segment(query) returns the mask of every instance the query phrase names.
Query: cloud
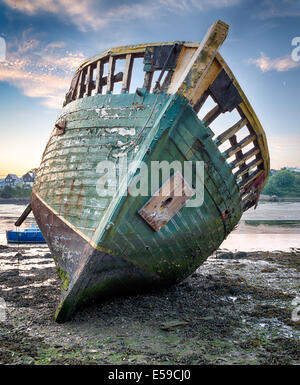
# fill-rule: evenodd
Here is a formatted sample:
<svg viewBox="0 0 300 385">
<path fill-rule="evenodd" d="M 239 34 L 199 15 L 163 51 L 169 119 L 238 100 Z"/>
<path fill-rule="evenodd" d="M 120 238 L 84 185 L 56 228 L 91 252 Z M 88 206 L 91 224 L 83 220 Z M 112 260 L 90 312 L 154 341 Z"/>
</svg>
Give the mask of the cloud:
<svg viewBox="0 0 300 385">
<path fill-rule="evenodd" d="M 83 62 L 84 56 L 81 52 L 70 52 L 65 50 L 63 42 L 54 42 L 46 45 L 34 38 L 30 38 L 32 31 L 24 31 L 21 41 L 9 42 L 8 47 L 7 61 L 0 62 L 0 81 L 4 81 L 12 84 L 22 90 L 23 94 L 29 97 L 43 99 L 42 103 L 49 108 L 61 108 L 65 93 L 69 87 L 71 77 L 75 69 Z"/>
<path fill-rule="evenodd" d="M 0 62 L 0 81 L 6 81 L 22 90 L 24 95 L 34 98 L 42 98 L 42 103 L 49 108 L 57 108 L 61 107 L 64 96 L 69 86 L 71 77 L 75 69 L 80 65 L 84 58 L 83 52 L 70 52 L 66 50 L 65 43 L 60 41 L 55 41 L 48 44 L 43 43 L 38 35 L 33 35 L 32 30 L 26 30 L 20 41 L 10 42 L 7 47 L 8 56 L 5 62 Z M 244 0 L 133 0 L 129 1 L 125 0 L 74 0 L 2 0 L 6 5 L 16 11 L 31 15 L 46 13 L 51 13 L 56 16 L 74 24 L 82 31 L 91 30 L 97 31 L 111 25 L 115 25 L 119 22 L 141 19 L 157 18 L 172 13 L 192 12 L 196 9 L 205 10 L 211 8 L 222 8 L 236 5 Z"/>
<path fill-rule="evenodd" d="M 122 0 L 115 0 L 112 2 L 105 0 L 2 0 L 7 6 L 17 11 L 32 15 L 45 12 L 54 14 L 76 25 L 81 31 L 92 30 L 96 31 L 108 26 L 110 23 L 121 21 L 129 21 L 139 19 L 157 18 L 158 16 L 172 13 L 191 12 L 196 9 L 204 10 L 212 8 L 223 8 L 236 5 L 244 0 L 134 0 L 125 2 Z"/>
<path fill-rule="evenodd" d="M 200 1 L 196 0 L 191 0 L 191 3 L 196 7 L 198 7 L 204 9 L 209 7 L 214 8 L 225 8 L 234 6 L 242 2 L 242 0 L 204 0 Z"/>
<path fill-rule="evenodd" d="M 299 1 L 289 0 L 263 0 L 260 5 L 262 9 L 258 12 L 257 17 L 263 20 L 275 18 L 281 18 L 300 17 L 300 5 Z"/>
<path fill-rule="evenodd" d="M 281 136 L 277 136 L 269 135 L 268 138 L 268 145 L 270 153 L 271 164 L 271 168 L 275 168 L 278 169 L 285 166 L 294 167 L 300 167 L 300 157 L 299 153 L 300 139 L 300 135 L 294 135 L 290 134 L 290 135 Z"/>
<path fill-rule="evenodd" d="M 257 66 L 263 72 L 267 72 L 273 70 L 280 72 L 287 71 L 289 70 L 300 66 L 300 62 L 296 62 L 292 60 L 290 56 L 276 58 L 272 59 L 264 54 L 262 51 L 259 58 L 251 58 L 246 61 L 250 64 L 253 64 Z"/>
<path fill-rule="evenodd" d="M 102 19 L 99 5 L 93 0 L 22 0 L 3 0 L 5 4 L 11 8 L 29 15 L 32 15 L 43 12 L 52 13 L 71 20 L 76 25 L 82 29 L 86 26 L 96 30 L 106 25 L 106 21 L 103 17 Z"/>
</svg>

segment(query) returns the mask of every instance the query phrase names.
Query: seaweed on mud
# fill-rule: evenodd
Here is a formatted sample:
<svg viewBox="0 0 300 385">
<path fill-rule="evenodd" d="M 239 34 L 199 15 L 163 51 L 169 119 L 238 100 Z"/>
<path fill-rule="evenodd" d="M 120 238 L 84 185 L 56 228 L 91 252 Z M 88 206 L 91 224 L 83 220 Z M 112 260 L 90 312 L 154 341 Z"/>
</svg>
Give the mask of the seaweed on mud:
<svg viewBox="0 0 300 385">
<path fill-rule="evenodd" d="M 299 327 L 291 320 L 292 302 L 297 292 L 297 283 L 292 273 L 295 269 L 295 257 L 284 254 L 284 269 L 289 272 L 282 279 L 280 275 L 280 256 L 267 253 L 248 253 L 246 258 L 223 260 L 211 258 L 199 269 L 184 281 L 167 289 L 107 300 L 100 303 L 95 302 L 79 310 L 69 322 L 59 326 L 52 318 L 60 296 L 59 282 L 54 262 L 49 256 L 48 248 L 9 248 L 0 250 L 0 262 L 6 265 L 0 280 L 1 295 L 7 303 L 7 323 L 0 323 L 0 362 L 8 364 L 137 364 L 154 363 L 189 364 L 291 364 L 300 363 L 299 350 Z M 254 280 L 248 270 L 252 260 L 258 265 L 258 272 L 268 266 L 261 280 Z M 283 291 L 280 285 L 284 278 L 288 291 Z M 16 262 L 16 251 L 21 254 Z M 168 328 L 161 327 L 166 324 L 174 326 Z M 271 258 L 266 265 L 266 258 Z"/>
</svg>

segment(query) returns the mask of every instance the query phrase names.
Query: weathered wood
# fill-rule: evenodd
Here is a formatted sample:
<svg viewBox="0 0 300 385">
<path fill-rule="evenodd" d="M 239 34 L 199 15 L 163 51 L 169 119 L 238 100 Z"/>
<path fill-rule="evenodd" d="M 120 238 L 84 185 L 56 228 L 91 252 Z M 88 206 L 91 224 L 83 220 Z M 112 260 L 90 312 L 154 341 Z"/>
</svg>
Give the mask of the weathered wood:
<svg viewBox="0 0 300 385">
<path fill-rule="evenodd" d="M 243 148 L 252 142 L 256 139 L 256 135 L 249 135 L 233 146 L 231 147 L 222 154 L 225 158 L 228 158 L 235 154 Z M 231 140 L 233 138 L 232 136 Z"/>
<path fill-rule="evenodd" d="M 217 105 L 209 111 L 202 120 L 206 125 L 210 125 L 222 112 L 222 111 L 219 105 Z"/>
<path fill-rule="evenodd" d="M 153 92 L 160 91 L 161 87 L 160 83 L 167 68 L 171 59 L 172 54 L 176 51 L 177 45 L 177 43 L 174 43 L 174 44 L 169 51 L 168 55 L 162 67 L 161 71 L 154 87 L 154 88 Z M 176 60 L 174 64 L 176 63 L 177 59 L 176 55 L 173 59 Z M 172 69 L 173 71 L 173 68 Z"/>
<path fill-rule="evenodd" d="M 59 136 L 64 134 L 65 132 L 66 125 L 66 121 L 64 119 L 60 119 L 55 125 L 55 132 L 54 130 L 53 136 Z"/>
<path fill-rule="evenodd" d="M 169 221 L 183 206 L 190 197 L 194 195 L 194 192 L 185 181 L 180 172 L 177 171 L 169 180 L 165 182 L 158 192 L 138 211 L 139 215 L 156 231 L 158 231 L 166 225 Z"/>
<path fill-rule="evenodd" d="M 230 112 L 239 106 L 243 102 L 242 98 L 234 84 L 234 78 L 230 78 L 223 68 L 218 75 L 213 83 L 209 86 L 209 90 L 211 94 L 213 99 L 221 108 L 223 112 Z"/>
<path fill-rule="evenodd" d="M 203 77 L 202 81 L 198 84 L 197 83 L 197 87 L 194 92 L 191 100 L 191 104 L 195 107 L 198 103 L 202 96 L 208 89 L 211 84 L 212 84 L 219 74 L 222 69 L 222 67 L 218 61 L 217 60 L 213 60 L 213 61 L 204 74 Z"/>
<path fill-rule="evenodd" d="M 227 35 L 229 28 L 227 24 L 219 20 L 210 27 L 194 55 L 186 67 L 177 85 L 177 89 L 172 86 L 172 91 L 184 96 L 190 101 L 193 100 L 197 100 L 197 89 L 202 82 L 219 49 L 223 43 Z"/>
<path fill-rule="evenodd" d="M 76 99 L 78 92 L 78 85 L 81 73 L 80 72 L 76 72 L 71 82 L 71 85 L 69 91 L 67 92 L 63 106 L 67 105 L 67 104 Z"/>
<path fill-rule="evenodd" d="M 161 91 L 163 92 L 167 92 L 166 91 L 170 83 L 174 72 L 172 71 L 174 70 L 169 70 L 167 74 L 161 87 Z"/>
<path fill-rule="evenodd" d="M 15 223 L 15 226 L 19 227 L 24 221 L 28 216 L 32 210 L 31 203 L 26 207 L 26 208 L 19 218 L 17 220 Z"/>
<path fill-rule="evenodd" d="M 107 93 L 111 93 L 113 91 L 114 85 L 114 80 L 115 62 L 115 58 L 112 56 L 110 56 L 108 64 L 108 68 L 107 83 Z"/>
<path fill-rule="evenodd" d="M 90 66 L 87 67 L 86 84 L 85 95 L 83 96 L 91 96 L 93 78 L 92 80 L 93 69 L 91 64 Z"/>
<path fill-rule="evenodd" d="M 237 108 L 237 109 L 242 117 L 246 117 L 250 124 L 257 137 L 257 142 L 262 154 L 262 158 L 264 159 L 265 180 L 267 178 L 269 173 L 270 167 L 270 160 L 269 155 L 268 146 L 265 133 L 258 118 L 249 101 L 240 86 L 234 75 L 221 55 L 217 52 L 216 58 L 225 70 L 230 78 L 234 79 L 233 84 L 234 84 L 243 100 L 243 101 Z"/>
<path fill-rule="evenodd" d="M 242 159 L 236 159 L 233 161 L 228 164 L 233 168 L 233 169 L 239 166 L 247 160 L 251 158 L 251 157 L 260 153 L 260 149 L 255 147 L 253 148 L 244 154 L 243 153 Z"/>
<path fill-rule="evenodd" d="M 145 72 L 145 74 L 143 88 L 146 88 L 149 93 L 151 89 L 151 87 L 152 81 L 154 72 L 152 71 L 149 71 Z"/>
<path fill-rule="evenodd" d="M 133 65 L 134 63 L 134 59 L 133 55 L 129 54 L 127 54 L 126 57 L 125 68 L 124 66 L 123 77 L 122 88 L 121 92 L 124 93 L 129 92 L 132 74 Z"/>
<path fill-rule="evenodd" d="M 178 86 L 184 73 L 185 72 L 187 67 L 192 59 L 198 47 L 199 46 L 189 47 L 188 47 L 184 45 L 182 48 L 178 58 L 176 66 L 176 70 L 173 77 L 171 82 L 168 88 L 167 93 L 171 94 L 175 92 L 178 88 Z"/>
<path fill-rule="evenodd" d="M 238 122 L 228 129 L 218 136 L 215 141 L 216 145 L 219 146 L 235 134 L 248 123 L 247 119 L 243 119 L 241 118 Z"/>
<path fill-rule="evenodd" d="M 237 176 L 235 177 L 238 178 L 244 175 L 250 171 L 253 168 L 257 166 L 263 162 L 263 160 L 261 159 L 255 159 L 247 165 L 244 166 L 247 166 L 242 168 L 233 175 Z"/>
<path fill-rule="evenodd" d="M 104 64 L 102 60 L 98 60 L 96 70 L 96 86 L 95 90 L 96 94 L 101 94 L 102 92 L 103 82 L 102 84 L 103 74 L 103 70 Z"/>
<path fill-rule="evenodd" d="M 238 183 L 240 187 L 241 191 L 242 194 L 243 192 L 243 191 L 248 184 L 260 176 L 264 171 L 262 170 L 258 170 L 254 172 L 252 174 L 240 182 Z"/>
<path fill-rule="evenodd" d="M 79 77 L 77 86 L 76 90 L 74 94 L 75 94 L 75 99 L 77 100 L 80 96 L 81 83 L 82 81 L 83 75 L 83 71 L 81 71 Z"/>
<path fill-rule="evenodd" d="M 78 98 L 82 98 L 84 95 L 86 89 L 85 80 L 86 80 L 87 68 L 84 68 L 81 73 L 79 84 L 79 91 Z"/>
<path fill-rule="evenodd" d="M 201 109 L 203 105 L 206 101 L 209 96 L 209 92 L 208 90 L 204 92 L 201 97 L 193 107 L 193 108 L 197 115 L 198 113 Z"/>
</svg>

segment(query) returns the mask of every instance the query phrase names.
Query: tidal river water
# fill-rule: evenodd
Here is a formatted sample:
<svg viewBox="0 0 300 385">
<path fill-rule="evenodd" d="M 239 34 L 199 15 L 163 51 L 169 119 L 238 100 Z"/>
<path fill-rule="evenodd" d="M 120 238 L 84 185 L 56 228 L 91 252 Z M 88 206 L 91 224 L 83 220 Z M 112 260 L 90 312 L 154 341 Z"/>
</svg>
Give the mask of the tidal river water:
<svg viewBox="0 0 300 385">
<path fill-rule="evenodd" d="M 289 251 L 294 248 L 300 248 L 300 202 L 260 202 L 256 210 L 252 208 L 244 213 L 237 227 L 225 240 L 219 248 L 225 249 L 244 251 L 272 251 L 276 250 Z M 19 217 L 26 207 L 22 205 L 4 204 L 0 204 L 0 244 L 6 244 L 6 238 L 5 231 L 15 228 L 14 224 L 15 220 Z M 22 227 L 27 227 L 36 222 L 35 221 L 32 213 L 23 224 Z"/>
</svg>

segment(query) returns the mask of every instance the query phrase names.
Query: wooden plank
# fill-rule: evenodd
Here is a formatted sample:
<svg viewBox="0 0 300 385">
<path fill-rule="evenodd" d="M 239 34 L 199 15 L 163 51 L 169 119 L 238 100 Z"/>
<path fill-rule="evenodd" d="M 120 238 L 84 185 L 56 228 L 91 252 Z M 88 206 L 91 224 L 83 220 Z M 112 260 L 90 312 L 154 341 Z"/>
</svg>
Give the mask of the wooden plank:
<svg viewBox="0 0 300 385">
<path fill-rule="evenodd" d="M 92 65 L 89 65 L 87 68 L 86 82 L 86 86 L 85 95 L 83 96 L 91 96 L 92 86 L 92 76 L 93 72 Z"/>
<path fill-rule="evenodd" d="M 222 68 L 221 64 L 216 60 L 214 60 L 208 68 L 206 72 L 203 76 L 202 80 L 198 85 L 197 83 L 197 88 L 195 89 L 191 100 L 191 106 L 195 106 L 204 93 L 208 88 L 214 81 L 220 72 Z"/>
<path fill-rule="evenodd" d="M 230 144 L 232 147 L 236 147 L 238 144 L 236 135 L 232 135 L 229 139 Z M 235 154 L 236 161 L 237 160 L 242 160 L 243 158 L 243 153 L 241 149 L 239 149 Z M 241 164 L 243 165 L 245 162 L 244 160 Z"/>
<path fill-rule="evenodd" d="M 15 223 L 15 226 L 19 227 L 24 221 L 30 213 L 32 210 L 31 203 L 29 203 L 29 204 L 21 215 Z"/>
<path fill-rule="evenodd" d="M 185 181 L 180 172 L 178 170 L 169 180 L 165 182 L 157 193 L 153 195 L 150 199 L 137 213 L 156 231 L 158 231 L 167 224 L 172 217 L 181 209 L 187 200 L 194 195 L 194 192 Z"/>
<path fill-rule="evenodd" d="M 123 77 L 122 88 L 121 92 L 124 93 L 130 92 L 129 91 L 131 81 L 133 65 L 134 63 L 134 59 L 133 55 L 129 54 L 127 54 L 126 57 L 125 68 L 124 66 Z"/>
<path fill-rule="evenodd" d="M 78 98 L 82 98 L 84 95 L 86 87 L 85 82 L 86 78 L 87 68 L 84 68 L 81 72 L 81 74 L 79 84 L 79 93 Z"/>
<path fill-rule="evenodd" d="M 247 165 L 244 165 L 247 167 L 244 167 L 237 171 L 234 175 L 235 176 L 238 178 L 244 175 L 253 168 L 257 166 L 263 162 L 263 160 L 261 159 L 255 159 Z"/>
<path fill-rule="evenodd" d="M 171 82 L 168 88 L 168 89 L 167 93 L 171 94 L 176 92 L 178 88 L 178 84 L 186 69 L 193 57 L 198 47 L 189 47 L 183 46 L 180 53 L 178 58 L 175 72 Z M 199 42 L 198 45 L 199 47 Z"/>
<path fill-rule="evenodd" d="M 246 137 L 243 140 L 231 147 L 222 154 L 225 158 L 228 158 L 235 154 L 243 148 L 252 142 L 256 139 L 256 135 L 250 135 Z M 231 140 L 233 138 L 232 136 Z"/>
<path fill-rule="evenodd" d="M 103 70 L 104 64 L 102 60 L 100 60 L 97 62 L 96 73 L 96 94 L 102 93 L 102 89 L 103 85 L 102 83 L 103 75 Z"/>
<path fill-rule="evenodd" d="M 210 94 L 208 90 L 207 91 L 206 90 L 198 101 L 193 107 L 193 108 L 197 115 L 198 113 L 201 109 L 203 105 L 206 101 L 209 96 L 209 94 Z"/>
<path fill-rule="evenodd" d="M 75 97 L 75 100 L 79 98 L 80 96 L 81 83 L 82 81 L 83 71 L 81 71 L 79 77 L 78 84 L 76 90 L 76 94 L 73 95 L 77 95 Z"/>
<path fill-rule="evenodd" d="M 109 57 L 108 67 L 107 84 L 107 93 L 111 93 L 113 91 L 114 85 L 114 80 L 115 62 L 115 58 L 112 56 Z"/>
<path fill-rule="evenodd" d="M 215 143 L 218 147 L 235 134 L 248 123 L 248 120 L 246 119 L 241 118 L 240 120 L 231 127 L 225 131 L 216 138 Z"/>
<path fill-rule="evenodd" d="M 72 79 L 70 88 L 66 95 L 63 105 L 64 106 L 72 101 L 76 99 L 78 92 L 78 85 L 80 76 L 80 72 L 77 71 Z"/>
<path fill-rule="evenodd" d="M 161 86 L 161 90 L 162 92 L 166 92 L 171 81 L 172 77 L 174 73 L 174 71 L 173 70 L 169 70 L 164 80 L 162 85 Z"/>
<path fill-rule="evenodd" d="M 219 20 L 210 27 L 201 43 L 186 67 L 180 78 L 177 82 L 178 83 L 171 88 L 173 94 L 176 92 L 180 95 L 184 96 L 190 101 L 196 102 L 200 96 L 197 91 L 206 75 L 219 49 L 223 43 L 227 35 L 229 28 L 227 24 Z"/>
<path fill-rule="evenodd" d="M 151 89 L 151 87 L 152 81 L 154 72 L 152 71 L 147 71 L 145 74 L 143 88 L 146 88 L 149 93 Z"/>
<path fill-rule="evenodd" d="M 209 111 L 202 120 L 202 122 L 206 124 L 206 125 L 210 125 L 222 112 L 221 107 L 217 105 Z"/>
<path fill-rule="evenodd" d="M 260 176 L 264 171 L 265 170 L 258 170 L 252 174 L 247 178 L 246 178 L 240 182 L 238 184 L 241 190 L 241 193 L 243 193 L 243 189 L 251 182 Z"/>
<path fill-rule="evenodd" d="M 242 159 L 236 159 L 228 164 L 233 168 L 235 168 L 239 166 L 247 160 L 251 158 L 251 157 L 260 153 L 260 149 L 255 147 L 254 147 L 243 155 Z"/>
</svg>

